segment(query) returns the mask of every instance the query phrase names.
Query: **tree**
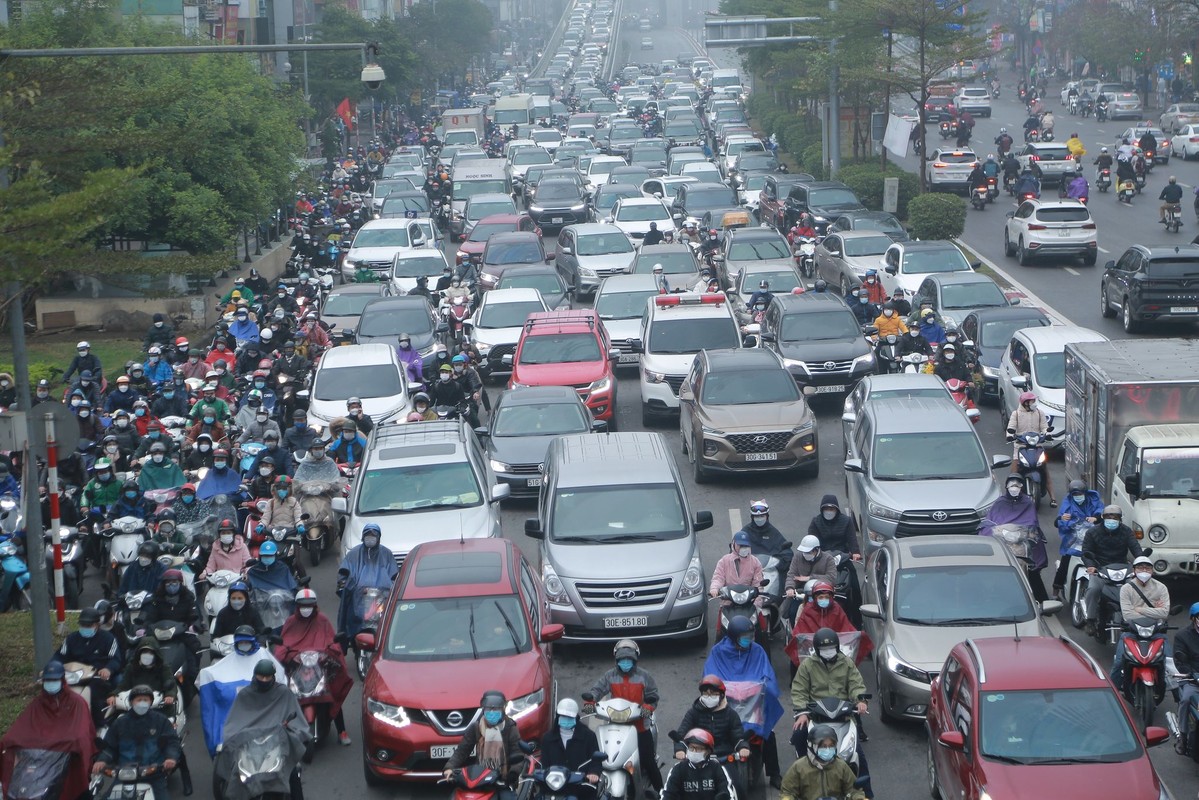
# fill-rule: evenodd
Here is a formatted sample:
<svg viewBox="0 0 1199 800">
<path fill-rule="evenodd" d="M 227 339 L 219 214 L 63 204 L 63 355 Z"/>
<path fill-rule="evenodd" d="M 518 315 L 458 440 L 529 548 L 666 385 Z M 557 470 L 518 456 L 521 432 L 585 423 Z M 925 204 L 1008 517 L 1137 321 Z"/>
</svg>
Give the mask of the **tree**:
<svg viewBox="0 0 1199 800">
<path fill-rule="evenodd" d="M 413 3 L 409 10 L 408 35 L 426 75 L 425 80 L 447 78 L 451 85 L 464 84 L 466 71 L 475 57 L 485 57 L 490 53 L 493 22 L 490 11 L 479 0 L 438 0 L 434 2 Z"/>
<path fill-rule="evenodd" d="M 387 75 L 386 80 L 378 91 L 381 96 L 406 98 L 413 84 L 417 61 L 412 45 L 402 26 L 407 20 L 366 20 L 339 4 L 326 6 L 320 23 L 314 29 L 314 38 L 321 42 L 375 42 L 379 44 L 378 62 Z M 320 117 L 330 114 L 343 99 L 348 98 L 354 106 L 367 95 L 368 91 L 360 79 L 362 65 L 361 54 L 349 51 L 308 53 L 308 82 L 310 101 Z"/>
</svg>

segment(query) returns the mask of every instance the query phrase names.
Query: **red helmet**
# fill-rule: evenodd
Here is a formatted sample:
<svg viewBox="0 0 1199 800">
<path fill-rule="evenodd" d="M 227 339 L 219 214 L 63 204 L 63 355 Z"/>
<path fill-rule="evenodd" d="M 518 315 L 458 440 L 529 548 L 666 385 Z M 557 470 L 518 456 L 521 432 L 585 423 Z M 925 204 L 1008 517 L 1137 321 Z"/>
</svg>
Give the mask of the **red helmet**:
<svg viewBox="0 0 1199 800">
<path fill-rule="evenodd" d="M 699 684 L 699 690 L 702 694 L 705 688 L 713 688 L 717 690 L 722 694 L 726 694 L 726 689 L 725 684 L 721 678 L 715 675 L 704 675 Z"/>
<path fill-rule="evenodd" d="M 707 730 L 700 728 L 694 728 L 687 731 L 683 739 L 684 743 L 689 744 L 699 744 L 705 746 L 709 751 L 713 750 L 715 744 L 713 735 Z"/>
<path fill-rule="evenodd" d="M 791 290 L 791 294 L 796 295 L 800 295 L 805 293 L 805 289 L 801 286 L 796 286 Z"/>
<path fill-rule="evenodd" d="M 826 581 L 817 581 L 811 588 L 810 594 L 814 596 L 820 593 L 834 594 L 834 587 Z"/>
</svg>

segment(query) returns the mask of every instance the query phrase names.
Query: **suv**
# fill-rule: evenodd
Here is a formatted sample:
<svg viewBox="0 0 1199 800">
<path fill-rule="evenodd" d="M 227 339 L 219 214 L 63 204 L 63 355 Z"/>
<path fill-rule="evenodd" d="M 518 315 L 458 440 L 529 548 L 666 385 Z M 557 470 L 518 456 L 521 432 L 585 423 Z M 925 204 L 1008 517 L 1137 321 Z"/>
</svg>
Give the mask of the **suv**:
<svg viewBox="0 0 1199 800">
<path fill-rule="evenodd" d="M 1082 648 L 1064 636 L 969 639 L 954 646 L 932 682 L 926 724 L 928 731 L 927 775 L 931 794 L 947 798 L 1010 800 L 1027 797 L 1029 787 L 1036 784 L 1039 796 L 1099 797 L 1112 795 L 1112 787 L 1138 787 L 1120 794 L 1145 798 L 1168 798 L 1172 796 L 1158 776 L 1145 749 L 1169 741 L 1169 730 L 1157 726 L 1142 730 L 1110 682 L 1105 670 Z"/>
<path fill-rule="evenodd" d="M 528 212 L 536 224 L 544 230 L 559 229 L 565 225 L 575 224 L 586 221 L 588 214 L 588 204 L 579 185 L 572 180 L 554 178 L 540 181 L 536 187 L 536 197 L 532 199 L 528 205 Z"/>
<path fill-rule="evenodd" d="M 1199 315 L 1199 246 L 1150 247 L 1143 245 L 1132 245 L 1118 260 L 1108 261 L 1101 279 L 1101 309 L 1104 317 L 1111 318 L 1120 312 L 1123 329 L 1129 333 L 1137 332 L 1146 322 L 1173 320 L 1194 321 Z"/>
<path fill-rule="evenodd" d="M 1015 212 L 1008 212 L 1004 232 L 1004 252 L 1009 257 L 1016 256 L 1021 266 L 1030 264 L 1033 259 L 1043 256 L 1070 258 L 1081 257 L 1086 266 L 1095 266 L 1098 251 L 1096 225 L 1086 204 L 1074 199 L 1034 199 L 1023 201 Z"/>
<path fill-rule="evenodd" d="M 980 86 L 969 86 L 960 88 L 955 100 L 955 104 L 960 111 L 968 111 L 974 114 L 990 118 L 992 114 L 990 89 Z"/>
<path fill-rule="evenodd" d="M 542 578 L 551 619 L 565 626 L 565 639 L 598 640 L 682 638 L 706 644 L 707 585 L 695 533 L 713 526 L 712 512 L 699 511 L 692 514 L 675 461 L 664 439 L 657 433 L 641 432 L 603 435 L 566 435 L 553 440 L 546 456 L 537 517 L 525 520 L 526 535 L 541 541 Z"/>
<path fill-rule="evenodd" d="M 739 272 L 770 272 L 782 269 L 794 271 L 796 264 L 790 245 L 783 235 L 771 229 L 758 227 L 746 227 L 729 230 L 724 238 L 718 272 L 724 285 L 733 285 Z M 771 288 L 777 291 L 789 291 L 795 284 L 785 287 L 772 284 Z M 756 282 L 750 287 L 746 287 L 751 295 L 756 289 Z"/>
<path fill-rule="evenodd" d="M 551 727 L 555 685 L 550 644 L 561 637 L 564 628 L 546 619 L 544 592 L 533 568 L 510 539 L 496 539 L 430 542 L 415 546 L 397 577 L 379 619 L 379 632 L 362 632 L 356 638 L 356 645 L 374 653 L 363 683 L 363 772 L 368 785 L 377 786 L 387 779 L 437 780 L 466 730 L 477 723 L 482 712 L 478 704 L 485 690 L 500 690 L 509 699 L 507 713 L 516 722 L 520 738 L 537 740 Z"/>
<path fill-rule="evenodd" d="M 1024 145 L 1023 149 L 1015 156 L 1022 170 L 1031 169 L 1043 183 L 1047 181 L 1062 182 L 1073 178 L 1080 168 L 1064 143 L 1031 142 Z"/>
<path fill-rule="evenodd" d="M 807 212 L 813 216 L 813 226 L 819 234 L 823 235 L 831 221 L 849 211 L 867 210 L 854 193 L 844 184 L 833 181 L 802 181 L 794 185 L 787 196 L 785 216 L 787 222 L 792 222 L 799 219 L 800 214 Z"/>
<path fill-rule="evenodd" d="M 640 366 L 640 387 L 643 424 L 650 425 L 655 417 L 672 414 L 679 409 L 679 391 L 692 365 L 695 355 L 704 349 L 727 349 L 740 347 L 741 337 L 737 321 L 725 294 L 673 293 L 654 297 L 642 317 L 639 339 L 631 343 L 632 349 L 642 354 Z"/>
<path fill-rule="evenodd" d="M 594 293 L 602 279 L 612 275 L 628 273 L 636 257 L 636 251 L 623 231 L 613 225 L 598 223 L 590 223 L 564 227 L 556 240 L 555 265 L 569 287 L 576 291 L 577 296 Z"/>
<path fill-rule="evenodd" d="M 523 266 L 531 264 L 545 264 L 555 256 L 545 254 L 543 242 L 539 233 L 532 231 L 512 231 L 505 233 L 496 233 L 491 235 L 483 249 L 481 258 L 478 283 L 481 290 L 485 291 L 495 288 L 505 268 L 513 266 Z"/>
<path fill-rule="evenodd" d="M 481 370 L 488 377 L 511 371 L 511 367 L 503 364 L 503 357 L 514 353 L 525 322 L 530 314 L 549 311 L 539 291 L 531 288 L 514 288 L 510 289 L 497 289 L 484 293 L 471 316 L 464 325 L 470 341 L 478 351 L 482 361 Z"/>
<path fill-rule="evenodd" d="M 401 566 L 410 550 L 420 543 L 450 538 L 459 539 L 497 537 L 501 534 L 499 501 L 510 495 L 510 486 L 497 482 L 480 441 L 463 419 L 399 425 L 380 425 L 374 429 L 357 478 L 352 483 L 350 497 L 334 497 L 331 505 L 337 514 L 348 517 L 342 535 L 343 555 L 360 543 L 363 525 L 377 523 L 382 531 L 381 543 L 391 550 Z"/>
<path fill-rule="evenodd" d="M 814 394 L 843 394 L 851 391 L 860 379 L 874 372 L 875 360 L 872 347 L 863 334 L 859 323 L 840 296 L 827 292 L 817 293 L 774 295 L 759 326 L 762 346 L 778 353 L 787 369 L 798 384 L 812 388 Z"/>
<path fill-rule="evenodd" d="M 620 353 L 612 347 L 606 331 L 594 309 L 569 310 L 529 314 L 513 356 L 503 356 L 503 362 L 513 368 L 508 388 L 527 386 L 571 386 L 580 394 L 595 417 L 608 423 L 609 429 L 615 429 L 617 388 L 613 366 Z"/>
<path fill-rule="evenodd" d="M 815 418 L 779 356 L 767 349 L 700 350 L 680 390 L 680 431 L 683 449 L 691 461 L 695 483 L 705 482 L 711 472 L 796 471 L 803 477 L 814 478 L 819 475 L 819 453 Z"/>
<path fill-rule="evenodd" d="M 943 533 L 975 535 L 983 518 L 999 495 L 991 471 L 1010 465 L 1011 456 L 992 456 L 989 464 L 975 428 L 962 409 L 950 399 L 896 397 L 885 402 L 868 404 L 858 416 L 846 453 L 847 504 L 863 533 L 866 546 L 873 549 L 889 539 Z"/>
<path fill-rule="evenodd" d="M 363 411 L 374 423 L 379 424 L 393 420 L 408 409 L 409 401 L 405 367 L 399 360 L 395 349 L 387 343 L 331 347 L 319 359 L 314 373 L 309 410 L 310 417 L 324 422 L 327 426 L 335 419 L 345 417 L 346 401 L 352 396 L 360 398 Z"/>
<path fill-rule="evenodd" d="M 414 219 L 391 218 L 370 220 L 363 225 L 354 236 L 352 243 L 342 262 L 341 271 L 343 282 L 351 281 L 358 267 L 363 266 L 373 270 L 379 280 L 387 280 L 396 255 L 402 252 L 427 247 L 438 247 L 440 234 L 430 218 Z"/>
<path fill-rule="evenodd" d="M 785 174 L 767 175 L 759 195 L 758 210 L 758 218 L 759 222 L 769 225 L 782 232 L 788 231 L 793 221 L 786 217 L 786 200 L 791 189 L 803 180 L 815 180 L 811 175 Z"/>
</svg>

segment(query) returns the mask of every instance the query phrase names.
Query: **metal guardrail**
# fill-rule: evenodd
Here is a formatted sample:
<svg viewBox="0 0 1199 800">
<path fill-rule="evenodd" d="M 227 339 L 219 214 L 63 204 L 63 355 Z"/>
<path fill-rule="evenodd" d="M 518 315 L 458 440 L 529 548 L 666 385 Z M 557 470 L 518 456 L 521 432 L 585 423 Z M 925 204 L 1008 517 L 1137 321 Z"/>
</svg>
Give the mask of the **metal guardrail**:
<svg viewBox="0 0 1199 800">
<path fill-rule="evenodd" d="M 576 4 L 576 0 L 572 0 L 566 6 L 559 21 L 542 52 L 542 57 L 530 72 L 528 77 L 541 77 L 548 68 L 563 39 L 568 21 Z"/>
</svg>

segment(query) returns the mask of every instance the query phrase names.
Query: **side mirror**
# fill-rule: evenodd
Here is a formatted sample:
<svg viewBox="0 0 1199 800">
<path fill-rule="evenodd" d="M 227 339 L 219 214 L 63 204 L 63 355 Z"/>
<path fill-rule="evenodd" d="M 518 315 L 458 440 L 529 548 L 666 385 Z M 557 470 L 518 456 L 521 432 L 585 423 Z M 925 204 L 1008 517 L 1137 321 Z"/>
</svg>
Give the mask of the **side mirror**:
<svg viewBox="0 0 1199 800">
<path fill-rule="evenodd" d="M 524 525 L 525 534 L 531 538 L 538 539 L 544 539 L 545 535 L 538 518 L 526 518 Z"/>
<path fill-rule="evenodd" d="M 355 637 L 355 643 L 358 648 L 364 651 L 373 652 L 376 646 L 376 639 L 374 633 L 364 632 L 358 633 Z"/>
<path fill-rule="evenodd" d="M 958 751 L 964 751 L 965 741 L 964 735 L 959 731 L 947 731 L 940 734 L 937 741 L 939 745 L 948 749 Z"/>
<path fill-rule="evenodd" d="M 883 615 L 880 607 L 876 604 L 863 604 L 859 610 L 862 616 L 866 618 L 877 619 L 883 619 Z"/>
<path fill-rule="evenodd" d="M 501 362 L 506 366 L 512 366 L 513 362 L 513 354 L 504 354 L 501 358 Z"/>
<path fill-rule="evenodd" d="M 1021 304 L 1021 298 L 1017 297 L 1010 297 L 1008 303 L 1012 306 L 1017 306 Z M 974 268 L 977 269 L 977 267 Z"/>
<path fill-rule="evenodd" d="M 608 351 L 608 360 L 616 360 L 620 358 L 621 353 L 619 349 L 613 348 Z"/>
<path fill-rule="evenodd" d="M 629 342 L 631 352 L 640 354 L 644 353 L 644 344 L 642 340 L 638 339 L 631 339 Z"/>
<path fill-rule="evenodd" d="M 561 639 L 565 631 L 564 625 L 557 623 L 551 623 L 542 627 L 539 634 L 539 641 L 544 644 L 553 642 Z"/>
<path fill-rule="evenodd" d="M 572 251 L 570 247 L 562 247 L 559 252 L 563 255 L 571 255 Z"/>
<path fill-rule="evenodd" d="M 1170 738 L 1170 733 L 1168 729 L 1160 726 L 1150 726 L 1145 729 L 1145 736 L 1146 744 L 1151 747 L 1166 743 Z"/>
<path fill-rule="evenodd" d="M 1125 489 L 1128 494 L 1133 497 L 1139 497 L 1141 490 L 1141 476 L 1138 472 L 1124 476 L 1122 478 Z"/>
<path fill-rule="evenodd" d="M 591 429 L 593 433 L 604 433 L 608 432 L 608 422 L 604 420 L 593 420 L 591 424 Z"/>
<path fill-rule="evenodd" d="M 493 486 L 491 496 L 491 502 L 498 502 L 511 496 L 511 485 L 507 483 L 500 483 Z"/>
<path fill-rule="evenodd" d="M 486 439 L 489 435 L 489 429 L 485 426 L 481 426 L 474 429 L 475 434 L 481 439 Z"/>
<path fill-rule="evenodd" d="M 1052 617 L 1065 606 L 1061 601 L 1053 600 L 1046 600 L 1041 603 L 1040 612 L 1041 616 Z"/>
<path fill-rule="evenodd" d="M 1015 212 L 1014 211 L 1010 211 L 1005 214 L 1006 218 L 1014 218 L 1015 214 Z"/>
<path fill-rule="evenodd" d="M 552 253 L 546 255 L 546 260 L 549 261 L 554 261 L 556 257 L 556 254 Z"/>
<path fill-rule="evenodd" d="M 778 340 L 775 334 L 767 332 L 762 332 L 764 333 L 760 333 L 760 338 L 762 342 L 774 343 Z"/>
<path fill-rule="evenodd" d="M 843 464 L 845 471 L 861 474 L 864 473 L 864 464 L 862 459 L 847 459 Z"/>
<path fill-rule="evenodd" d="M 1105 270 L 1114 269 L 1116 264 L 1115 260 L 1108 260 L 1104 266 Z"/>
<path fill-rule="evenodd" d="M 887 265 L 884 267 L 884 271 L 891 275 L 897 275 L 898 267 L 894 265 Z"/>
<path fill-rule="evenodd" d="M 682 222 L 684 218 L 683 214 L 679 213 L 673 213 L 672 218 L 677 222 Z"/>
<path fill-rule="evenodd" d="M 981 412 L 976 408 L 971 408 L 966 410 L 966 414 L 968 418 L 972 420 L 978 420 L 981 416 Z"/>
<path fill-rule="evenodd" d="M 335 497 L 331 499 L 331 504 L 332 510 L 336 513 L 344 514 L 348 513 L 348 508 L 347 499 L 344 497 Z"/>
<path fill-rule="evenodd" d="M 712 528 L 714 523 L 713 513 L 709 510 L 695 511 L 693 528 L 697 532 Z"/>
<path fill-rule="evenodd" d="M 1011 381 L 1013 387 L 1022 389 L 1027 387 L 1028 383 L 1028 377 L 1023 375 L 1012 376 Z"/>
<path fill-rule="evenodd" d="M 843 413 L 841 418 L 843 422 L 851 425 L 856 424 L 856 414 L 849 412 Z"/>
<path fill-rule="evenodd" d="M 743 337 L 742 342 L 743 348 L 751 349 L 759 347 L 760 343 L 759 336 L 752 334 L 748 334 Z"/>
<path fill-rule="evenodd" d="M 1009 466 L 1010 466 L 1013 457 L 1004 455 L 993 455 L 991 460 L 992 470 L 998 469 Z"/>
</svg>

